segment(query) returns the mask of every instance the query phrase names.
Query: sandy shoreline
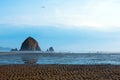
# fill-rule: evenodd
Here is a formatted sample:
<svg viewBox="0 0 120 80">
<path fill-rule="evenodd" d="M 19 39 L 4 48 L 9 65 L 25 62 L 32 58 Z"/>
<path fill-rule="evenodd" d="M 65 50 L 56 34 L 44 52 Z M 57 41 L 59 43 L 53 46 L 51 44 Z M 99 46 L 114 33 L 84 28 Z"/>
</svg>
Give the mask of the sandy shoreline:
<svg viewBox="0 0 120 80">
<path fill-rule="evenodd" d="M 4 65 L 0 66 L 0 80 L 119 80 L 120 78 L 120 65 Z"/>
</svg>

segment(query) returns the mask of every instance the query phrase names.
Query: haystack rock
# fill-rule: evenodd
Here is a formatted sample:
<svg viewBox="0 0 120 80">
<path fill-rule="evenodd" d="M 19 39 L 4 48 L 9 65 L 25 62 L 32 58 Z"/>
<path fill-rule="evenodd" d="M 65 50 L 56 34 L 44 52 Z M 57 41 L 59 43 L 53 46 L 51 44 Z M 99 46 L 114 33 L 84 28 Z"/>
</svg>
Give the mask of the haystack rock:
<svg viewBox="0 0 120 80">
<path fill-rule="evenodd" d="M 38 43 L 34 38 L 30 37 L 28 37 L 22 44 L 20 51 L 41 51 L 41 50 Z"/>
</svg>

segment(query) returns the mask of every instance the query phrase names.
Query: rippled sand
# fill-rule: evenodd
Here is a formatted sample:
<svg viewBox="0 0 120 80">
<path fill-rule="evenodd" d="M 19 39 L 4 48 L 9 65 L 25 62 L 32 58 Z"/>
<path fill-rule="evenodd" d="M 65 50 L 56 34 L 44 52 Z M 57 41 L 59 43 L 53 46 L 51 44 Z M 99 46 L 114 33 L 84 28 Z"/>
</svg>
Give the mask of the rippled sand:
<svg viewBox="0 0 120 80">
<path fill-rule="evenodd" d="M 4 66 L 0 66 L 0 80 L 120 80 L 120 66 L 108 65 L 8 65 Z"/>
</svg>

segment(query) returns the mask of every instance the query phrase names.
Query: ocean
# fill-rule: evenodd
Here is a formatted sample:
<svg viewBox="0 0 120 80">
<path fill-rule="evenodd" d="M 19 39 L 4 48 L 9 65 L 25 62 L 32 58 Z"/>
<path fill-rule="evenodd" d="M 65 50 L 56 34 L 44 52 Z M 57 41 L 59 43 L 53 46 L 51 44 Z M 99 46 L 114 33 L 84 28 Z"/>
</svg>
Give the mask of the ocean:
<svg viewBox="0 0 120 80">
<path fill-rule="evenodd" d="M 2 54 L 1 52 L 0 57 L 0 65 L 18 64 L 67 64 L 82 65 L 99 65 L 103 64 L 108 65 L 108 64 L 113 65 L 120 65 L 120 54 L 112 53 L 113 54 L 108 54 L 92 53 L 14 53 Z"/>
</svg>

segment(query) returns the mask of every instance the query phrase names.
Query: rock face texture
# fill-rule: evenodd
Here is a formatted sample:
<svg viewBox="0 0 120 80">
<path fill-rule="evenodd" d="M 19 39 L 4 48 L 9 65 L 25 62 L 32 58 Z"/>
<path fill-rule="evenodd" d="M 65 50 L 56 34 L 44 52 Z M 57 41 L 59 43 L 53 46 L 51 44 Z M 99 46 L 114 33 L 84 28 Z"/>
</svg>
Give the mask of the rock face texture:
<svg viewBox="0 0 120 80">
<path fill-rule="evenodd" d="M 41 50 L 38 43 L 34 38 L 30 37 L 29 37 L 22 43 L 20 51 L 41 51 Z"/>
</svg>

